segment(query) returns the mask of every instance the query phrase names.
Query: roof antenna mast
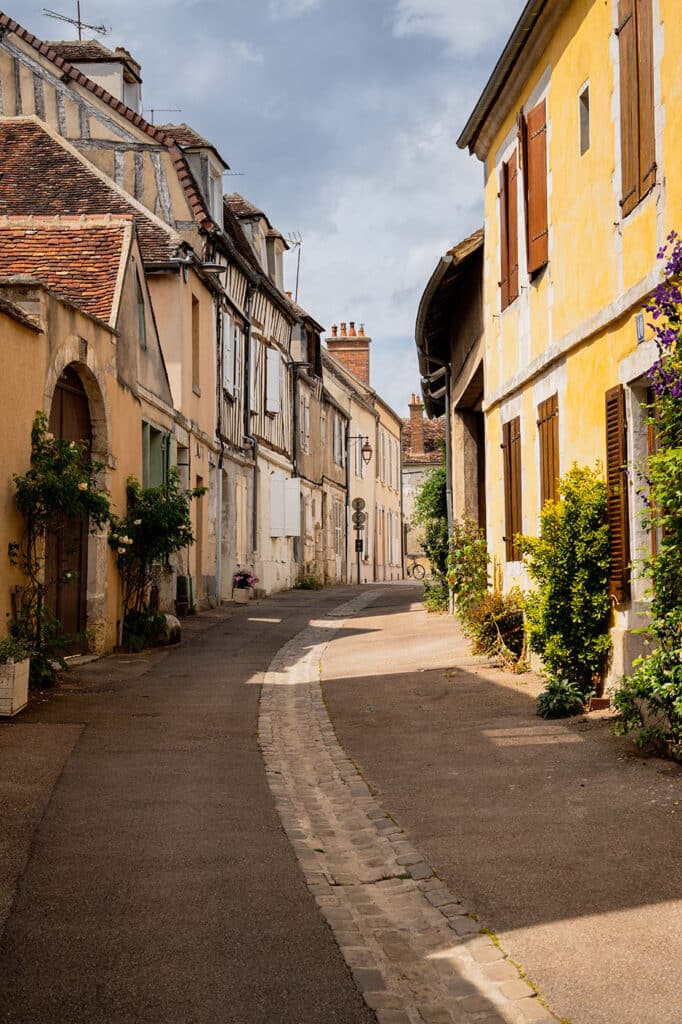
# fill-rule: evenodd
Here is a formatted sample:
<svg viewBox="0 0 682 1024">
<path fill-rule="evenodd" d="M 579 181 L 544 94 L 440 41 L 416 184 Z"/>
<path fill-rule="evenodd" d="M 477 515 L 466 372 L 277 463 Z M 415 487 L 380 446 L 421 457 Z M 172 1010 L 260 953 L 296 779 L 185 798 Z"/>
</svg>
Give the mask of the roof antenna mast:
<svg viewBox="0 0 682 1024">
<path fill-rule="evenodd" d="M 295 293 L 294 298 L 297 303 L 298 300 L 300 265 L 302 238 L 299 232 L 290 232 L 287 238 L 292 247 L 294 247 L 297 251 L 297 263 L 295 289 Z"/>
<path fill-rule="evenodd" d="M 78 30 L 78 39 L 82 42 L 82 29 L 88 29 L 102 35 L 106 35 L 110 30 L 104 24 L 95 25 L 84 22 L 81 17 L 81 7 L 80 0 L 76 0 L 76 18 L 71 18 L 61 13 L 45 8 L 43 9 L 43 13 L 49 17 L 76 26 Z"/>
</svg>

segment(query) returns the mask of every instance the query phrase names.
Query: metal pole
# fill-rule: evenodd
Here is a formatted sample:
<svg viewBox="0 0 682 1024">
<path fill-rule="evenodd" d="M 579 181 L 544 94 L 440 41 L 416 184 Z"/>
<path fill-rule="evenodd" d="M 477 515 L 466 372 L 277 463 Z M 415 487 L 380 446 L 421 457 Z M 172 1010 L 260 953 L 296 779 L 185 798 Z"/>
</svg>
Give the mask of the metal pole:
<svg viewBox="0 0 682 1024">
<path fill-rule="evenodd" d="M 80 0 L 77 0 L 77 13 L 78 31 L 78 35 L 79 41 L 82 41 L 82 32 L 81 17 L 81 13 Z"/>
<path fill-rule="evenodd" d="M 360 530 L 359 527 L 356 527 L 356 553 L 357 575 L 357 581 L 359 585 L 361 581 L 360 575 L 361 555 L 359 548 Z"/>
</svg>

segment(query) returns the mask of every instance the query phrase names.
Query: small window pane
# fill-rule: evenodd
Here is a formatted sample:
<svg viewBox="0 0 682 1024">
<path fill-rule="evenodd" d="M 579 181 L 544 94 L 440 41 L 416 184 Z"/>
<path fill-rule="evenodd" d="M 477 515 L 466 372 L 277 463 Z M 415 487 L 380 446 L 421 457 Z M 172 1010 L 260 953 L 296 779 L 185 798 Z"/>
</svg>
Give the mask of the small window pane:
<svg viewBox="0 0 682 1024">
<path fill-rule="evenodd" d="M 589 86 L 585 86 L 579 97 L 579 120 L 580 142 L 580 154 L 583 155 L 590 147 L 590 101 Z"/>
</svg>

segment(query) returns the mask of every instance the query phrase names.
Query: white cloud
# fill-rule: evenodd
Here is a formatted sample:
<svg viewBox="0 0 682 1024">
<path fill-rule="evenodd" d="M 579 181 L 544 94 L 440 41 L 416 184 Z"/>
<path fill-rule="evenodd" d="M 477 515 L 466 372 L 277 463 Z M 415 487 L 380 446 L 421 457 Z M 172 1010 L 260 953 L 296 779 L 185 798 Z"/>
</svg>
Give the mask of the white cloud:
<svg viewBox="0 0 682 1024">
<path fill-rule="evenodd" d="M 399 37 L 420 35 L 434 37 L 444 42 L 449 52 L 457 56 L 474 56 L 493 41 L 497 41 L 513 23 L 521 8 L 520 1 L 503 4 L 498 0 L 476 0 L 475 4 L 467 0 L 397 0 L 394 16 L 393 27 L 394 34 Z"/>
<path fill-rule="evenodd" d="M 245 64 L 252 63 L 259 64 L 263 64 L 264 60 L 263 53 L 257 50 L 250 42 L 244 41 L 232 41 L 229 46 L 229 51 L 233 58 L 240 63 Z"/>
<path fill-rule="evenodd" d="M 269 0 L 268 7 L 268 14 L 273 18 L 294 18 L 305 14 L 317 8 L 321 5 L 322 0 Z"/>
<path fill-rule="evenodd" d="M 410 395 L 419 384 L 414 331 L 417 309 L 423 290 L 441 255 L 482 223 L 481 165 L 456 149 L 453 136 L 461 117 L 462 94 L 444 100 L 438 110 L 414 106 L 400 134 L 380 140 L 375 149 L 364 148 L 354 166 L 333 174 L 325 181 L 313 207 L 310 225 L 297 225 L 303 233 L 300 303 L 328 328 L 339 320 L 362 322 L 373 341 L 371 357 L 372 383 L 395 409 L 403 414 Z M 326 223 L 321 231 L 320 207 L 324 210 Z M 292 257 L 287 270 L 295 272 L 295 263 Z"/>
</svg>

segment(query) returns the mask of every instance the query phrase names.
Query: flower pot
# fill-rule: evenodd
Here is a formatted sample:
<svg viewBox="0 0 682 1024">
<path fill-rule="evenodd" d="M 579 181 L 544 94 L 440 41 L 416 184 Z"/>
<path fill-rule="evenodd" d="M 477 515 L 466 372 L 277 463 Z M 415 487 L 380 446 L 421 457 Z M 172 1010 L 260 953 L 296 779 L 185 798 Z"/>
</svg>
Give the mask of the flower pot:
<svg viewBox="0 0 682 1024">
<path fill-rule="evenodd" d="M 16 663 L 10 660 L 0 665 L 0 716 L 13 716 L 22 710 L 28 704 L 28 687 L 30 663 L 30 657 Z"/>
<path fill-rule="evenodd" d="M 251 594 L 251 587 L 233 587 L 232 598 L 235 603 L 242 604 L 246 604 L 250 600 Z"/>
</svg>

